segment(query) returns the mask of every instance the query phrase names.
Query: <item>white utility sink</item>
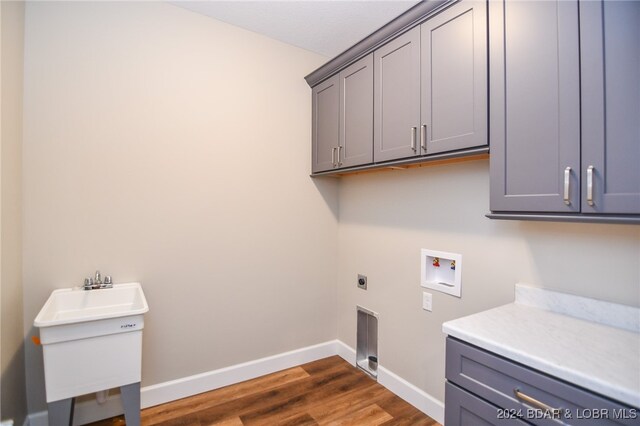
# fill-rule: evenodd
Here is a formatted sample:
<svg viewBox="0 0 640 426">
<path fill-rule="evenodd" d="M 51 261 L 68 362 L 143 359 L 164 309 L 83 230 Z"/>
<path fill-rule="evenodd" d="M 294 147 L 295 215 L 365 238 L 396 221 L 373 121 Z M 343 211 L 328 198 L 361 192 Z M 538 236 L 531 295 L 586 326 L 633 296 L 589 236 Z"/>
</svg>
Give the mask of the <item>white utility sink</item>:
<svg viewBox="0 0 640 426">
<path fill-rule="evenodd" d="M 71 288 L 54 290 L 34 321 L 34 325 L 41 328 L 59 325 L 142 314 L 148 312 L 148 306 L 140 284 L 135 282 L 126 284 L 116 284 L 111 288 L 92 290 L 73 289 Z"/>
<path fill-rule="evenodd" d="M 141 362 L 142 330 L 144 326 L 144 315 L 149 309 L 140 283 L 113 284 L 113 288 L 86 290 L 79 288 L 60 289 L 53 291 L 34 321 L 34 325 L 40 329 L 40 340 L 43 348 L 47 402 L 53 402 L 85 394 L 141 382 Z"/>
</svg>

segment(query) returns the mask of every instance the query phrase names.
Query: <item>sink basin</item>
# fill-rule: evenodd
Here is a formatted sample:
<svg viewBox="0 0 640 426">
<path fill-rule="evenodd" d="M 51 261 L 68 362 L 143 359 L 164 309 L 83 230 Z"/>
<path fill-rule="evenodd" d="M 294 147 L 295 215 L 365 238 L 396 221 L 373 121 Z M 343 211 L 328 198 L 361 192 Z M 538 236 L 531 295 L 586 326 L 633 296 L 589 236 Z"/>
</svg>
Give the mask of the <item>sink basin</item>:
<svg viewBox="0 0 640 426">
<path fill-rule="evenodd" d="M 141 382 L 142 331 L 144 327 L 144 315 L 149 309 L 140 283 L 114 284 L 110 289 L 84 290 L 80 288 L 61 289 L 53 291 L 34 321 L 34 326 L 39 328 L 44 360 L 46 397 L 48 403 L 59 401 L 90 393 Z"/>
<path fill-rule="evenodd" d="M 92 290 L 73 289 L 71 288 L 54 290 L 34 321 L 34 325 L 41 328 L 59 325 L 113 318 L 146 313 L 149 309 L 140 284 L 136 283 L 115 284 L 113 288 Z"/>
</svg>

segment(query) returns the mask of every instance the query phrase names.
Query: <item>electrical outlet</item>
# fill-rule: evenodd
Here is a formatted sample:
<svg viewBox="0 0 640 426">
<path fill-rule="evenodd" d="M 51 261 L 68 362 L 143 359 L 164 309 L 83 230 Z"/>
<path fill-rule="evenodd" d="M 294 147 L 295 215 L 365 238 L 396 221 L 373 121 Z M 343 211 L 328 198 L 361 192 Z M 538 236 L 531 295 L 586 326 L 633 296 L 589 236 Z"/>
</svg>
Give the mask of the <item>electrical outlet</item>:
<svg viewBox="0 0 640 426">
<path fill-rule="evenodd" d="M 431 312 L 432 310 L 432 294 L 425 292 L 423 292 L 423 296 L 422 305 L 423 309 Z"/>
<path fill-rule="evenodd" d="M 358 288 L 365 290 L 367 289 L 367 277 L 361 274 L 358 274 L 357 280 L 357 284 Z"/>
</svg>

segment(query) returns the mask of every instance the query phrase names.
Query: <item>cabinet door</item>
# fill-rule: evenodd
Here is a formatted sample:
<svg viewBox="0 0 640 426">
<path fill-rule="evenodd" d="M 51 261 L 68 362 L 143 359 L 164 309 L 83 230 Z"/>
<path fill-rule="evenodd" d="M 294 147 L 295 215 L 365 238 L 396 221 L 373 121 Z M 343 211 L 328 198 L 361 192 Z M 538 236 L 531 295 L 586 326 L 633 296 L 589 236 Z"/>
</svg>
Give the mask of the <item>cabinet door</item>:
<svg viewBox="0 0 640 426">
<path fill-rule="evenodd" d="M 312 88 L 312 172 L 317 172 L 329 170 L 337 166 L 337 150 L 339 143 L 339 81 L 338 74 Z"/>
<path fill-rule="evenodd" d="M 338 166 L 343 167 L 355 166 L 374 162 L 373 161 L 373 54 L 370 54 L 340 72 L 340 143 L 338 151 Z"/>
<path fill-rule="evenodd" d="M 420 28 L 416 27 L 381 47 L 374 52 L 374 101 L 375 108 L 374 131 L 374 161 L 378 162 L 414 156 L 418 154 L 418 138 L 420 115 L 420 47 Z"/>
<path fill-rule="evenodd" d="M 421 140 L 421 154 L 428 154 L 486 145 L 488 137 L 487 94 L 487 18 L 486 1 L 471 1 L 463 0 L 421 25 L 421 99 L 422 117 Z"/>
<path fill-rule="evenodd" d="M 587 213 L 640 213 L 640 1 L 585 1 L 580 4 L 581 35 L 582 85 L 582 161 L 583 173 L 582 212 Z M 588 186 L 591 182 L 593 196 L 589 197 Z"/>
<path fill-rule="evenodd" d="M 491 184 L 491 211 L 580 212 L 580 122 L 578 5 L 576 0 L 556 1 L 489 1 L 490 96 Z M 567 174 L 568 198 L 565 204 L 565 173 Z"/>
</svg>

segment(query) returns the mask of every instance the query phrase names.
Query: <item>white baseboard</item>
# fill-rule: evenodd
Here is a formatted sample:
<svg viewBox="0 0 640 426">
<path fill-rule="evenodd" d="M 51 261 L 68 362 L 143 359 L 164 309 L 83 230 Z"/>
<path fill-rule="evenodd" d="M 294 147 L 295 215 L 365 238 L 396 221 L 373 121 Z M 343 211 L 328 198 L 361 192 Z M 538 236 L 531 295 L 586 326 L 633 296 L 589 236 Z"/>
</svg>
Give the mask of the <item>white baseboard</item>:
<svg viewBox="0 0 640 426">
<path fill-rule="evenodd" d="M 338 340 L 334 340 L 323 343 L 276 355 L 216 370 L 141 388 L 141 407 L 145 408 L 187 397 L 251 379 L 313 361 L 331 356 L 338 355 L 354 366 L 356 359 L 355 350 Z M 378 382 L 389 390 L 442 424 L 444 416 L 444 404 L 383 367 L 378 366 Z M 74 425 L 80 425 L 119 415 L 123 412 L 120 396 L 109 396 L 104 404 L 99 404 L 94 400 L 84 401 L 75 405 Z M 46 411 L 29 414 L 24 426 L 49 426 Z"/>
<path fill-rule="evenodd" d="M 444 403 L 440 401 L 407 381 L 403 379 L 379 364 L 377 380 L 381 385 L 441 424 L 444 424 Z M 351 364 L 355 365 L 356 361 L 356 351 L 341 341 L 336 341 L 338 348 L 338 355 Z"/>
<path fill-rule="evenodd" d="M 141 388 L 141 407 L 145 408 L 172 401 L 251 379 L 337 354 L 337 340 L 335 340 L 288 352 L 208 372 L 190 376 Z M 120 395 L 108 397 L 104 404 L 98 404 L 95 399 L 76 404 L 74 416 L 74 425 L 81 425 L 116 416 L 122 414 L 123 410 Z M 49 426 L 47 412 L 43 411 L 28 415 L 28 426 Z"/>
<path fill-rule="evenodd" d="M 149 407 L 233 384 L 320 359 L 336 355 L 336 340 L 320 344 L 232 366 L 155 385 L 145 387 L 141 389 L 141 403 L 143 408 Z"/>
<path fill-rule="evenodd" d="M 380 365 L 378 368 L 378 382 L 383 386 L 439 423 L 444 425 L 444 403 L 410 383 Z"/>
<path fill-rule="evenodd" d="M 337 348 L 338 346 L 337 354 L 346 361 L 351 364 L 355 366 L 356 362 L 356 351 L 341 341 L 337 340 Z"/>
</svg>

